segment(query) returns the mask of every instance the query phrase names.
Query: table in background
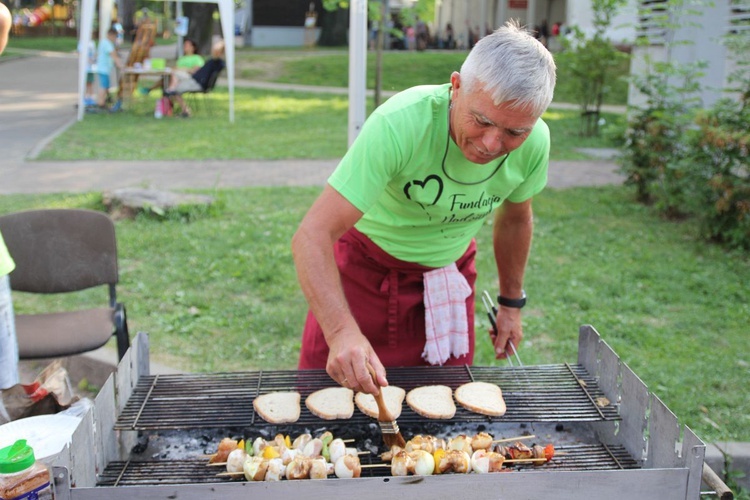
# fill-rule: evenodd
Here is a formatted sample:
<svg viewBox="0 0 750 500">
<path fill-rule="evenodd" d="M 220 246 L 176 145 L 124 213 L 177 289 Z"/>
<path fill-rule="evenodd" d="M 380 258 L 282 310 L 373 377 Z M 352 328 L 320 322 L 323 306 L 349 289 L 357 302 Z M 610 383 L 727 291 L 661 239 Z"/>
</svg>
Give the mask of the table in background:
<svg viewBox="0 0 750 500">
<path fill-rule="evenodd" d="M 169 83 L 169 79 L 172 72 L 171 68 L 164 68 L 162 69 L 127 67 L 122 71 L 122 95 L 124 99 L 128 99 L 132 98 L 133 92 L 136 90 L 138 79 L 143 76 L 150 77 L 158 77 L 162 78 L 164 88 L 168 87 Z"/>
</svg>

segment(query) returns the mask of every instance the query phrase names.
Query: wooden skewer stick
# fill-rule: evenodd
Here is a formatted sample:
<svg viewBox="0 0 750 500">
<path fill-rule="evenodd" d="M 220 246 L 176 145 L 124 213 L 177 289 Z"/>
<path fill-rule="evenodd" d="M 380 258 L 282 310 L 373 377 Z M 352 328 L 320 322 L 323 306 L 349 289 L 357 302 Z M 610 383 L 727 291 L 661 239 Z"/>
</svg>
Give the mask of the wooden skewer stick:
<svg viewBox="0 0 750 500">
<path fill-rule="evenodd" d="M 517 441 L 523 440 L 532 439 L 536 437 L 535 435 L 530 435 L 526 436 L 520 436 L 514 437 L 495 440 L 492 441 L 492 443 L 499 443 Z"/>
<path fill-rule="evenodd" d="M 210 467 L 219 466 L 226 466 L 227 463 L 225 462 L 219 462 L 215 463 L 209 463 L 206 465 Z"/>
<path fill-rule="evenodd" d="M 537 458 L 515 459 L 507 459 L 503 461 L 503 464 L 508 463 L 530 463 L 547 462 L 546 458 L 539 457 L 541 458 Z"/>
<path fill-rule="evenodd" d="M 217 473 L 216 476 L 219 477 L 233 477 L 244 476 L 244 472 L 240 471 L 236 472 L 225 472 Z"/>
<path fill-rule="evenodd" d="M 377 463 L 375 464 L 363 464 L 359 466 L 362 468 L 374 468 L 391 467 L 391 465 L 390 464 L 382 463 Z"/>
<path fill-rule="evenodd" d="M 355 441 L 355 439 L 343 439 L 345 440 L 341 440 L 345 443 L 351 443 Z"/>
</svg>

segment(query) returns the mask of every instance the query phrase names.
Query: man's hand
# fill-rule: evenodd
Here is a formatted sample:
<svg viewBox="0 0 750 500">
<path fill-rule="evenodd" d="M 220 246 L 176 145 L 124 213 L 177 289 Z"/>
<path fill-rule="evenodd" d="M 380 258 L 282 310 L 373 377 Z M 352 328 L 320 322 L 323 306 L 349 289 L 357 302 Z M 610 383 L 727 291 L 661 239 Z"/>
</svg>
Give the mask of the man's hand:
<svg viewBox="0 0 750 500">
<path fill-rule="evenodd" d="M 356 392 L 360 391 L 375 395 L 379 391 L 378 386 L 383 387 L 388 385 L 384 368 L 366 337 L 358 330 L 354 331 L 340 332 L 326 339 L 330 350 L 326 367 L 327 373 L 342 386 L 347 387 Z M 367 367 L 368 361 L 374 369 L 377 376 L 378 385 L 376 386 Z"/>
<path fill-rule="evenodd" d="M 523 338 L 523 334 L 521 320 L 521 310 L 517 308 L 512 308 L 500 306 L 496 318 L 497 328 L 498 332 L 496 337 L 493 330 L 490 334 L 495 349 L 496 359 L 504 359 L 513 354 L 511 343 L 517 350 Z"/>
</svg>

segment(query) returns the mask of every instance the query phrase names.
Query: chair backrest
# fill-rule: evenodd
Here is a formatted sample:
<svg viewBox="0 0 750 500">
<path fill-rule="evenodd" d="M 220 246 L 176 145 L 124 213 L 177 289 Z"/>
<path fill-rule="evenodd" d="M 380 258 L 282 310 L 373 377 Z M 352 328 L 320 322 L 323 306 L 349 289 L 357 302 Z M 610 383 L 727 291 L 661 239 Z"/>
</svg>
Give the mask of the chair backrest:
<svg viewBox="0 0 750 500">
<path fill-rule="evenodd" d="M 115 285 L 118 281 L 117 251 L 114 224 L 106 214 L 90 210 L 68 209 L 45 209 L 18 212 L 0 216 L 0 231 L 16 266 L 10 277 L 12 290 L 36 293 L 57 293 L 81 290 L 104 284 Z"/>
<path fill-rule="evenodd" d="M 127 67 L 132 67 L 136 63 L 143 63 L 145 59 L 149 57 L 150 53 L 150 48 L 155 44 L 156 28 L 156 24 L 153 22 L 143 22 L 137 29 L 126 64 Z"/>
<path fill-rule="evenodd" d="M 204 90 L 205 93 L 211 92 L 215 87 L 217 83 L 218 79 L 220 75 L 224 68 L 220 68 L 211 73 L 207 82 L 206 88 Z"/>
</svg>

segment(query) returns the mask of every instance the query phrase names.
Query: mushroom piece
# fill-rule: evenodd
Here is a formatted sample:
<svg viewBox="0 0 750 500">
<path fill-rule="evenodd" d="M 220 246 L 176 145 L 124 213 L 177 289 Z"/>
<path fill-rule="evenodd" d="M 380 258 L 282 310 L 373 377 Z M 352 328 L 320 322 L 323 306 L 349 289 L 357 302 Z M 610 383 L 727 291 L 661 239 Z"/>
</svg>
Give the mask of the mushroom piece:
<svg viewBox="0 0 750 500">
<path fill-rule="evenodd" d="M 304 448 L 302 450 L 302 454 L 307 457 L 312 457 L 320 455 L 322 451 L 323 445 L 322 440 L 318 438 L 314 438 L 305 444 Z"/>
<path fill-rule="evenodd" d="M 456 450 L 463 451 L 469 454 L 473 452 L 471 441 L 472 442 L 471 437 L 461 434 L 449 440 L 448 450 Z"/>
<path fill-rule="evenodd" d="M 315 458 L 311 460 L 309 475 L 309 479 L 326 479 L 329 471 L 328 467 L 328 463 L 325 459 L 321 458 Z"/>
<path fill-rule="evenodd" d="M 295 438 L 292 444 L 292 449 L 303 450 L 305 445 L 309 442 L 312 438 L 311 434 L 305 433 L 300 435 Z"/>
<path fill-rule="evenodd" d="M 471 441 L 471 445 L 474 451 L 481 449 L 487 450 L 491 448 L 493 439 L 491 435 L 485 432 L 480 432 L 473 437 Z"/>
<path fill-rule="evenodd" d="M 243 472 L 244 464 L 248 456 L 244 449 L 238 448 L 229 453 L 226 462 L 226 468 L 227 472 Z"/>
<path fill-rule="evenodd" d="M 400 451 L 394 455 L 391 461 L 391 472 L 392 476 L 407 476 L 414 466 L 413 460 L 406 451 Z"/>
<path fill-rule="evenodd" d="M 265 476 L 265 481 L 280 481 L 284 476 L 286 467 L 283 463 L 282 458 L 275 458 L 268 461 L 268 464 Z"/>
</svg>

